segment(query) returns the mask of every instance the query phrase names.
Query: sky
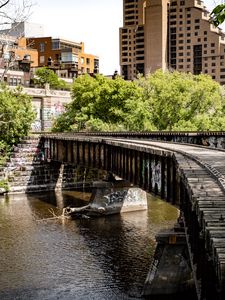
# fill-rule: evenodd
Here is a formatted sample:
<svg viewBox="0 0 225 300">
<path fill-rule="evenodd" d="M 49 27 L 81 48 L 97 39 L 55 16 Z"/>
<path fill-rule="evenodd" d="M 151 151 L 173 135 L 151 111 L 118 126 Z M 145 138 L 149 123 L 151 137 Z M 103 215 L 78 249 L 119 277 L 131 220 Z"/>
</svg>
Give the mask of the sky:
<svg viewBox="0 0 225 300">
<path fill-rule="evenodd" d="M 119 27 L 122 27 L 123 23 L 123 0 L 40 0 L 35 0 L 35 4 L 32 9 L 32 13 L 28 21 L 32 23 L 37 23 L 44 26 L 44 32 L 45 36 L 51 36 L 54 38 L 61 38 L 77 42 L 85 42 L 85 52 L 99 56 L 100 64 L 100 72 L 106 75 L 113 74 L 115 70 L 120 71 L 119 62 Z M 205 0 L 204 3 L 207 8 L 211 11 L 212 7 L 222 2 L 222 0 Z"/>
</svg>

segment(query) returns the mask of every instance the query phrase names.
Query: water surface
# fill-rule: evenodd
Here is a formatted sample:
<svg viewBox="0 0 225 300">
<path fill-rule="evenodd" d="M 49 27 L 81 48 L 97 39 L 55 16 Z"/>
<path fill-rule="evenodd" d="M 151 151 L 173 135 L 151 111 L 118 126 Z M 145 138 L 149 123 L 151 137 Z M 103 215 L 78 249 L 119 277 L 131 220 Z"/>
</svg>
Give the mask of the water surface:
<svg viewBox="0 0 225 300">
<path fill-rule="evenodd" d="M 0 300 L 19 299 L 23 300 L 50 299 L 107 299 L 140 299 L 143 285 L 148 272 L 155 246 L 155 234 L 162 228 L 172 227 L 177 217 L 177 210 L 168 204 L 149 195 L 147 211 L 132 212 L 92 219 L 67 220 L 57 219 L 52 219 L 53 214 L 60 215 L 63 207 L 72 204 L 78 206 L 85 205 L 91 194 L 72 191 L 66 191 L 62 193 L 37 194 L 31 196 L 19 195 L 0 198 Z"/>
</svg>

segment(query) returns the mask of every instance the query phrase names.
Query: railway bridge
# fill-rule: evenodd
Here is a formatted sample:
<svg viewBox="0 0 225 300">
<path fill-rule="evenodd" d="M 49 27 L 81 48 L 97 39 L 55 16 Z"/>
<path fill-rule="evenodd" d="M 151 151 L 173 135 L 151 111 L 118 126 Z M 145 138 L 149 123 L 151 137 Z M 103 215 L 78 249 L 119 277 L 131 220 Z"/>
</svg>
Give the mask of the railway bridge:
<svg viewBox="0 0 225 300">
<path fill-rule="evenodd" d="M 225 156 L 224 145 L 225 137 L 224 133 L 209 136 L 205 135 L 199 139 L 199 135 L 178 135 L 160 134 L 153 136 L 136 134 L 130 135 L 116 134 L 68 134 L 46 134 L 41 137 L 48 159 L 55 161 L 70 163 L 102 169 L 109 171 L 150 193 L 154 193 L 179 208 L 182 213 L 184 225 L 197 294 L 197 299 L 225 299 Z M 179 141 L 174 143 L 170 140 Z"/>
</svg>

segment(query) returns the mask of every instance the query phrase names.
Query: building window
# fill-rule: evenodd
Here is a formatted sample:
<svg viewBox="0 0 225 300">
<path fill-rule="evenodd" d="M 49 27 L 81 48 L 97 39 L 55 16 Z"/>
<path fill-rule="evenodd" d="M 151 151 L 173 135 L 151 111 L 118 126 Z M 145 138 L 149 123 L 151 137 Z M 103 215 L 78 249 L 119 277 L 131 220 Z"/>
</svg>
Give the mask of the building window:
<svg viewBox="0 0 225 300">
<path fill-rule="evenodd" d="M 54 41 L 53 39 L 52 44 L 52 50 L 60 49 L 59 42 L 60 41 Z"/>
<path fill-rule="evenodd" d="M 90 64 L 90 58 L 86 58 L 86 63 L 87 65 Z"/>
<path fill-rule="evenodd" d="M 39 46 L 39 50 L 40 52 L 44 52 L 45 50 L 45 43 L 40 43 Z"/>
<path fill-rule="evenodd" d="M 40 64 L 44 64 L 45 62 L 45 56 L 40 56 L 39 60 L 40 62 Z"/>
</svg>

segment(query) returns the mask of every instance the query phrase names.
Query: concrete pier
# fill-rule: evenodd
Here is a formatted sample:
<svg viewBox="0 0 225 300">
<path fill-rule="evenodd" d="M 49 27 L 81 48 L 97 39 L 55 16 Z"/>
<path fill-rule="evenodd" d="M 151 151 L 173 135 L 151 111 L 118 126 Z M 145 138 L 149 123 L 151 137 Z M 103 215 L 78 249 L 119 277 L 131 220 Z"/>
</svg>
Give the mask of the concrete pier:
<svg viewBox="0 0 225 300">
<path fill-rule="evenodd" d="M 195 286 L 191 267 L 189 257 L 186 240 L 185 233 L 181 231 L 176 232 L 174 229 L 169 231 L 163 231 L 156 236 L 157 246 L 152 264 L 148 275 L 146 279 L 143 291 L 143 296 L 148 299 L 197 299 Z"/>
<path fill-rule="evenodd" d="M 143 210 L 147 210 L 147 196 L 146 192 L 139 188 L 130 186 L 130 184 L 122 180 L 111 182 L 98 181 L 100 182 L 93 182 L 93 190 L 90 203 L 82 209 L 83 208 L 66 208 L 64 212 L 68 215 L 73 216 L 76 216 L 77 212 L 78 214 L 82 213 L 89 216 L 97 216 L 114 214 L 134 211 Z"/>
</svg>

